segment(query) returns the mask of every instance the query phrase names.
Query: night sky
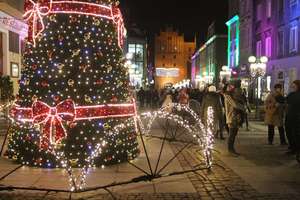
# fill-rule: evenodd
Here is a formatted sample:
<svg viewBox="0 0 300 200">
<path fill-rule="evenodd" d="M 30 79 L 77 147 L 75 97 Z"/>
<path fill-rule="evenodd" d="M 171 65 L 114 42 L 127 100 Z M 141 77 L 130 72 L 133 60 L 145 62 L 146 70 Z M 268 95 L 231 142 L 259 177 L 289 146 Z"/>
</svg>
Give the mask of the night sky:
<svg viewBox="0 0 300 200">
<path fill-rule="evenodd" d="M 227 21 L 228 11 L 228 0 L 120 0 L 122 8 L 127 14 L 125 15 L 127 23 L 136 23 L 138 27 L 145 29 L 148 34 L 158 33 L 160 29 L 170 24 L 171 25 L 187 35 L 187 39 L 193 38 L 195 33 L 197 33 L 198 44 L 204 41 L 207 33 L 207 29 L 210 23 L 215 20 L 223 24 Z"/>
</svg>

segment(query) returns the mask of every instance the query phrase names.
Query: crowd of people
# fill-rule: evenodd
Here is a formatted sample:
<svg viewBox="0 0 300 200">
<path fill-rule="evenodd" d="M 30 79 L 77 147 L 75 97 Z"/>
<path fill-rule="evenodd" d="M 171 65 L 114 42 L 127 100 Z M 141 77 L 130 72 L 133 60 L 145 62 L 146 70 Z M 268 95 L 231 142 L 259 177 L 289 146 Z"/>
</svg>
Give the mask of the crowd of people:
<svg viewBox="0 0 300 200">
<path fill-rule="evenodd" d="M 283 92 L 283 88 L 281 84 L 276 84 L 273 91 L 268 95 L 265 101 L 265 122 L 268 126 L 268 141 L 269 145 L 273 145 L 274 135 L 275 131 L 275 127 L 277 127 L 279 132 L 280 140 L 281 145 L 289 145 L 287 153 L 292 155 L 296 154 L 298 160 L 300 163 L 300 80 L 297 80 L 292 83 L 292 92 L 285 97 L 284 98 Z"/>
<path fill-rule="evenodd" d="M 239 154 L 235 148 L 235 140 L 240 128 L 245 124 L 246 130 L 249 130 L 248 115 L 251 111 L 245 89 L 242 89 L 240 80 L 235 80 L 223 85 L 218 91 L 215 85 L 208 85 L 202 90 L 198 89 L 184 88 L 178 89 L 172 88 L 168 88 L 158 91 L 154 89 L 146 90 L 142 88 L 138 91 L 137 96 L 141 109 L 149 108 L 153 108 L 153 109 L 166 106 L 171 103 L 190 104 L 190 102 L 195 101 L 199 103 L 200 109 L 196 110 L 204 124 L 207 122 L 207 108 L 212 107 L 214 111 L 214 125 L 213 129 L 216 138 L 225 139 L 224 134 L 224 129 L 228 134 L 228 149 L 229 153 L 238 156 Z M 273 91 L 272 90 L 266 98 L 264 106 L 265 114 L 265 122 L 268 127 L 268 144 L 273 145 L 275 131 L 275 127 L 278 127 L 281 145 L 289 145 L 289 149 L 288 154 L 298 154 L 297 157 L 300 162 L 300 156 L 298 152 L 300 152 L 300 80 L 298 80 L 293 82 L 292 86 L 293 90 L 287 97 L 284 97 L 283 92 L 283 88 L 281 84 L 276 84 Z"/>
</svg>

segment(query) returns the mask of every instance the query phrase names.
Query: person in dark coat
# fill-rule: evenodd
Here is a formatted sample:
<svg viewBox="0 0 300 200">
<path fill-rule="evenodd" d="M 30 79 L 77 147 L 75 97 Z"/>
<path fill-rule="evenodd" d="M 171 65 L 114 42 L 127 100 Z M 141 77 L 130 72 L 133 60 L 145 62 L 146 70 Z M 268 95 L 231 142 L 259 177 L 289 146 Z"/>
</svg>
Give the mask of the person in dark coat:
<svg viewBox="0 0 300 200">
<path fill-rule="evenodd" d="M 137 94 L 138 99 L 140 103 L 140 108 L 144 108 L 145 98 L 145 92 L 143 88 L 141 87 Z"/>
<path fill-rule="evenodd" d="M 159 102 L 159 92 L 155 89 L 154 91 L 153 89 L 153 94 L 152 99 L 153 97 L 152 104 L 152 109 L 154 109 L 158 108 Z"/>
<path fill-rule="evenodd" d="M 287 105 L 286 121 L 285 125 L 286 129 L 286 134 L 288 139 L 290 151 L 287 153 L 292 154 L 297 154 L 298 161 L 300 162 L 300 111 L 300 80 L 295 80 L 292 85 L 293 91 L 288 95 L 286 99 Z"/>
<path fill-rule="evenodd" d="M 242 118 L 245 111 L 245 109 L 244 105 L 240 104 L 238 100 L 234 99 L 236 95 L 234 91 L 235 89 L 233 84 L 229 84 L 227 88 L 227 92 L 224 95 L 225 110 L 226 116 L 226 122 L 229 128 L 228 149 L 229 153 L 230 153 L 237 156 L 240 154 L 236 152 L 236 151 L 234 146 L 236 137 L 238 133 L 239 129 L 242 125 L 243 121 Z"/>
<path fill-rule="evenodd" d="M 209 107 L 212 107 L 213 111 L 214 121 L 213 120 L 214 127 L 212 127 L 215 134 L 215 137 L 218 137 L 218 132 L 220 135 L 220 139 L 224 139 L 223 134 L 223 111 L 222 106 L 221 97 L 219 93 L 217 93 L 216 88 L 215 86 L 211 86 L 208 88 L 208 92 L 204 95 L 203 100 L 201 106 L 201 111 L 200 116 L 204 124 L 207 125 L 207 111 Z"/>
</svg>

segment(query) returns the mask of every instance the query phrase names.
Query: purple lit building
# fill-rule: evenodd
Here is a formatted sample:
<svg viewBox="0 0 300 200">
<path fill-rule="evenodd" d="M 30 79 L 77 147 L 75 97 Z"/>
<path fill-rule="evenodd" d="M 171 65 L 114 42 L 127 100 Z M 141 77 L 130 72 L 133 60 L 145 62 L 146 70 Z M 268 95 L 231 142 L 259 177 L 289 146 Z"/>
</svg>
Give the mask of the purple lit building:
<svg viewBox="0 0 300 200">
<path fill-rule="evenodd" d="M 263 97 L 264 93 L 271 90 L 275 83 L 281 83 L 284 87 L 285 95 L 290 91 L 290 86 L 293 81 L 300 78 L 300 0 L 234 0 L 229 2 L 229 22 L 233 22 L 234 17 L 239 20 L 239 41 L 235 43 L 239 45 L 239 49 L 236 49 L 228 47 L 228 61 L 234 49 L 238 54 L 239 63 L 236 67 L 239 73 L 239 77 L 246 83 L 248 82 L 250 99 L 254 98 L 255 94 L 259 94 L 258 98 Z M 257 57 L 266 56 L 270 59 L 267 65 L 267 72 L 265 77 L 259 79 L 257 84 L 255 79 L 250 78 L 249 69 L 248 57 L 253 55 Z M 232 39 L 229 44 L 231 45 L 234 40 Z"/>
<path fill-rule="evenodd" d="M 290 86 L 293 81 L 300 78 L 300 13 L 300 0 L 264 0 L 265 4 L 271 4 L 271 10 L 266 12 L 261 11 L 263 13 L 270 14 L 274 20 L 272 26 L 273 31 L 271 37 L 270 47 L 271 51 L 271 58 L 268 64 L 267 73 L 267 79 L 271 80 L 271 88 L 275 83 L 280 83 L 284 85 L 284 90 L 286 95 L 290 90 Z M 269 45 L 266 41 L 264 45 Z"/>
</svg>

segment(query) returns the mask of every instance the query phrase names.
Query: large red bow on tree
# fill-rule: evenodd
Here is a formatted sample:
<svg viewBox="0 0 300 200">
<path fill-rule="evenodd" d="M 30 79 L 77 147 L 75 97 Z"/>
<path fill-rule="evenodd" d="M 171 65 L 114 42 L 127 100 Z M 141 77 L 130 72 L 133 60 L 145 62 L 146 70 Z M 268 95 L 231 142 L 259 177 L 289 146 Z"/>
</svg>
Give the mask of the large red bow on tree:
<svg viewBox="0 0 300 200">
<path fill-rule="evenodd" d="M 32 108 L 33 124 L 43 125 L 43 129 L 42 133 L 40 140 L 40 147 L 44 149 L 48 149 L 49 145 L 57 144 L 68 135 L 64 128 L 63 122 L 72 122 L 75 117 L 75 103 L 71 100 L 65 100 L 57 105 L 56 107 L 51 107 L 41 101 L 37 101 L 33 104 Z"/>
</svg>

